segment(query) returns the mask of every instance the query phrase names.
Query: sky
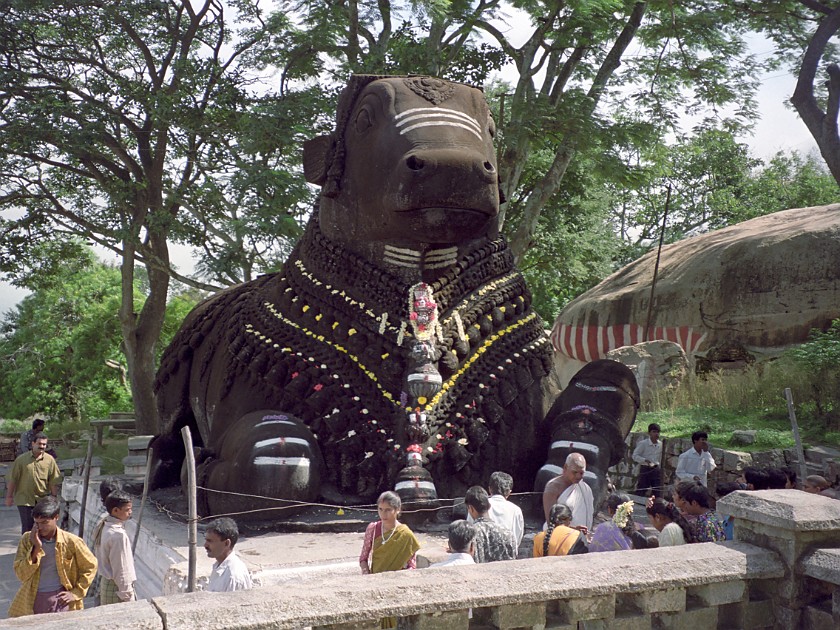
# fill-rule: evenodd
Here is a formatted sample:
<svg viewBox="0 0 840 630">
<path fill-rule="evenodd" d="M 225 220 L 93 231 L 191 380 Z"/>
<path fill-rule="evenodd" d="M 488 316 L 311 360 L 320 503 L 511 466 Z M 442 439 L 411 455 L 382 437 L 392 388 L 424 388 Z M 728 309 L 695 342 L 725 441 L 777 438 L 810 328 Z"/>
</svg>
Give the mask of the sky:
<svg viewBox="0 0 840 630">
<path fill-rule="evenodd" d="M 767 160 L 778 152 L 794 150 L 804 154 L 817 151 L 816 145 L 806 127 L 789 104 L 789 99 L 795 87 L 795 76 L 782 72 L 763 75 L 757 97 L 760 118 L 755 127 L 753 135 L 739 139 L 748 144 L 755 156 Z M 0 317 L 13 307 L 28 293 L 0 279 Z M 189 273 L 193 266 L 190 251 L 185 248 L 175 248 L 171 255 L 173 261 L 181 271 Z M 758 55 L 770 53 L 770 44 L 757 40 L 753 45 L 754 51 Z M 102 252 L 103 259 L 115 262 L 114 253 L 109 255 Z"/>
</svg>

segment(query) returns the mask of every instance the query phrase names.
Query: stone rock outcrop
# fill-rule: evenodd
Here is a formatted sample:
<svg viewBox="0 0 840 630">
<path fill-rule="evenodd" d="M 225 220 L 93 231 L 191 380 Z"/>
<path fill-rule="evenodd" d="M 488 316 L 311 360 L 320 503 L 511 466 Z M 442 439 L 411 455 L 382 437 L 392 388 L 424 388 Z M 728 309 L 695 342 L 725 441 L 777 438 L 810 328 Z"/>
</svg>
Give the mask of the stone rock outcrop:
<svg viewBox="0 0 840 630">
<path fill-rule="evenodd" d="M 660 340 L 617 348 L 607 353 L 607 358 L 620 362 L 630 368 L 634 373 L 640 392 L 641 405 L 646 405 L 656 393 L 676 386 L 687 375 L 689 368 L 689 363 L 685 353 L 681 346 L 677 343 Z"/>
<path fill-rule="evenodd" d="M 721 346 L 742 347 L 749 356 L 773 356 L 788 347 L 805 341 L 811 328 L 825 329 L 840 312 L 840 203 L 825 206 L 785 210 L 671 244 L 663 247 L 655 290 L 649 331 L 645 331 L 656 255 L 655 250 L 631 263 L 570 303 L 557 317 L 551 335 L 564 382 L 586 362 L 606 356 L 611 349 L 648 340 L 664 339 L 680 344 L 691 360 Z"/>
</svg>

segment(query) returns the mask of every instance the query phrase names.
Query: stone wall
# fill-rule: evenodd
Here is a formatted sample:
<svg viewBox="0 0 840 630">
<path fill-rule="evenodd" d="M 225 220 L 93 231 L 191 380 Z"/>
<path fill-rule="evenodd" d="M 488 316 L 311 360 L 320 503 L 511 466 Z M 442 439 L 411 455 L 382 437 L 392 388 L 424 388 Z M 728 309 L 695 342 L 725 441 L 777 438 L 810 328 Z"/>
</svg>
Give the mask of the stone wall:
<svg viewBox="0 0 840 630">
<path fill-rule="evenodd" d="M 750 466 L 765 467 L 797 466 L 798 462 L 794 449 L 774 449 L 752 453 L 711 447 L 710 451 L 718 467 L 709 476 L 708 487 L 713 490 L 718 483 L 735 481 L 741 474 L 744 468 Z M 806 465 L 809 473 L 826 477 L 832 484 L 840 481 L 840 450 L 824 447 L 814 447 L 805 450 Z M 615 486 L 625 491 L 631 491 L 635 488 L 638 471 L 630 456 L 639 441 L 647 437 L 647 433 L 635 432 L 628 435 L 626 441 L 627 447 L 624 459 L 617 465 L 609 469 L 609 474 Z M 663 460 L 662 464 L 663 482 L 666 486 L 672 482 L 680 454 L 692 447 L 691 438 L 663 438 Z M 715 436 L 710 436 L 712 444 Z"/>
<path fill-rule="evenodd" d="M 736 517 L 736 542 L 687 545 L 679 547 L 500 562 L 487 565 L 406 571 L 368 576 L 330 576 L 316 585 L 290 584 L 234 593 L 192 593 L 64 614 L 0 621 L 0 627 L 35 628 L 42 630 L 111 629 L 116 624 L 123 629 L 176 630 L 193 628 L 242 630 L 307 628 L 330 630 L 377 628 L 380 617 L 398 616 L 400 628 L 430 630 L 466 628 L 598 629 L 703 628 L 840 628 L 840 551 L 834 548 L 840 540 L 840 501 L 792 491 L 735 492 L 718 503 L 720 513 Z"/>
</svg>

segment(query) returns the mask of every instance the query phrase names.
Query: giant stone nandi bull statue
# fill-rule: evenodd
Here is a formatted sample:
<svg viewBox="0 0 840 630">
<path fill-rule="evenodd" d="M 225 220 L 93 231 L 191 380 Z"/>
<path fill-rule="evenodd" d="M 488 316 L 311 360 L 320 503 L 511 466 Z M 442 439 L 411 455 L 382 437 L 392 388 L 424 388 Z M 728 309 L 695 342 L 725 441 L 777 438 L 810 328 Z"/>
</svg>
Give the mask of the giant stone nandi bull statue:
<svg viewBox="0 0 840 630">
<path fill-rule="evenodd" d="M 340 97 L 335 134 L 310 140 L 303 149 L 306 179 L 322 187 L 319 204 L 283 270 L 221 292 L 201 304 L 191 313 L 162 359 L 156 390 L 164 431 L 153 443 L 152 488 L 177 484 L 185 455 L 179 429 L 190 426 L 197 446 L 200 511 L 210 514 L 253 510 L 278 504 L 248 495 L 307 502 L 320 496 L 347 504 L 372 500 L 380 491 L 396 487 L 406 500 L 459 496 L 469 485 L 485 483 L 494 469 L 511 471 L 520 490 L 530 490 L 553 439 L 555 460 L 588 438 L 594 485 L 600 472 L 622 456 L 609 445 L 621 444 L 634 418 L 613 418 L 594 427 L 589 423 L 568 423 L 568 412 L 553 435 L 545 416 L 553 401 L 546 381 L 552 366 L 551 348 L 541 320 L 530 307 L 530 294 L 499 231 L 500 197 L 493 144 L 494 124 L 481 90 L 432 78 L 354 76 Z"/>
</svg>

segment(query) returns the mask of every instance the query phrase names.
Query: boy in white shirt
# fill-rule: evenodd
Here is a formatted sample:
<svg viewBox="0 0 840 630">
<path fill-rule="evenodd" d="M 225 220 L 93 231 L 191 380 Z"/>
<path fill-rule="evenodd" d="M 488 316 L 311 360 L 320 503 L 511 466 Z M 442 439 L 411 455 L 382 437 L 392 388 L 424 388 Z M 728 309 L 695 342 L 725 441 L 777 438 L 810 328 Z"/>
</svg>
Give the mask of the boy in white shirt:
<svg viewBox="0 0 840 630">
<path fill-rule="evenodd" d="M 102 581 L 100 588 L 100 605 L 104 605 L 136 600 L 134 585 L 136 575 L 130 540 L 125 528 L 125 522 L 132 517 L 132 497 L 119 489 L 109 494 L 105 499 L 105 507 L 108 513 L 98 526 L 94 534 L 94 549 Z"/>
</svg>

